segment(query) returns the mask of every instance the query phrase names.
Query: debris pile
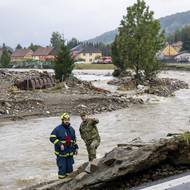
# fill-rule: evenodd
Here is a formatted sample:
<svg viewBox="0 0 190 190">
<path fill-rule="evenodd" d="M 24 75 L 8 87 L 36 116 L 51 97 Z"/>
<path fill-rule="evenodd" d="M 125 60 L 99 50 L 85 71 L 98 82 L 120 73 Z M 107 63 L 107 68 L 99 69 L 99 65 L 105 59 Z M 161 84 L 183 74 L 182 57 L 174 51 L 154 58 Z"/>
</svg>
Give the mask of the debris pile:
<svg viewBox="0 0 190 190">
<path fill-rule="evenodd" d="M 1 70 L 0 75 L 2 79 L 0 82 L 0 119 L 9 119 L 22 118 L 34 116 L 52 116 L 59 115 L 61 112 L 66 111 L 73 114 L 78 114 L 85 110 L 88 114 L 92 114 L 115 110 L 129 107 L 129 105 L 143 103 L 143 100 L 136 97 L 130 97 L 119 95 L 113 95 L 110 91 L 95 87 L 91 82 L 82 81 L 74 77 L 74 76 L 61 83 L 60 82 L 54 83 L 56 82 L 51 75 L 45 72 L 42 73 L 37 71 L 20 72 Z"/>
<path fill-rule="evenodd" d="M 76 101 L 77 105 L 74 109 L 74 112 L 78 114 L 78 113 L 85 112 L 89 114 L 95 114 L 103 112 L 108 112 L 120 109 L 129 107 L 132 104 L 142 104 L 145 102 L 140 98 L 131 98 L 133 97 L 128 98 L 127 96 L 123 95 L 119 96 L 113 95 L 114 96 L 93 97 L 95 98 L 85 99 L 84 101 L 80 99 L 79 101 Z"/>
<path fill-rule="evenodd" d="M 100 88 L 94 86 L 91 82 L 85 81 L 80 80 L 75 77 L 73 77 L 66 80 L 66 82 L 67 86 L 73 91 L 77 91 L 83 94 L 110 94 L 111 92 L 107 90 Z"/>
<path fill-rule="evenodd" d="M 183 81 L 181 81 L 176 79 L 172 79 L 164 78 L 160 79 L 156 78 L 158 79 L 150 80 L 149 83 L 150 87 L 146 90 L 145 91 L 146 93 L 153 94 L 159 96 L 167 97 L 168 96 L 172 96 L 175 91 L 182 89 L 188 89 L 188 84 Z"/>
<path fill-rule="evenodd" d="M 108 82 L 108 84 L 114 85 L 118 86 L 118 90 L 120 90 L 124 91 L 138 89 L 139 85 L 143 90 L 141 93 L 155 94 L 153 95 L 161 96 L 165 97 L 172 96 L 175 91 L 182 89 L 188 89 L 188 84 L 183 81 L 177 80 L 179 79 L 159 78 L 152 79 L 141 81 L 142 82 L 138 85 L 137 86 L 135 79 L 130 77 L 123 77 L 125 78 L 115 79 L 113 80 Z"/>
<path fill-rule="evenodd" d="M 46 72 L 41 73 L 39 72 L 34 72 L 36 73 L 31 73 L 31 75 L 27 76 L 24 78 L 23 77 L 19 79 L 16 79 L 14 83 L 14 84 L 18 89 L 25 90 L 26 90 L 43 89 L 51 87 L 55 85 L 55 81 L 53 77 Z M 33 75 L 34 74 L 36 75 Z"/>
</svg>

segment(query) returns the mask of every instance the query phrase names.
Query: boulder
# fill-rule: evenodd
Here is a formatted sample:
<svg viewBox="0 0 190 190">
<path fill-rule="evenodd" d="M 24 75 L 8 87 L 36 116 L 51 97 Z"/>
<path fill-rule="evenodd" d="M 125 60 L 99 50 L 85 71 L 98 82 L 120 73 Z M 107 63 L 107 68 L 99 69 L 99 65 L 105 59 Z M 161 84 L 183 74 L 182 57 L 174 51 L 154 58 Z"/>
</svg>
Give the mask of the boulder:
<svg viewBox="0 0 190 190">
<path fill-rule="evenodd" d="M 109 186 L 109 182 L 116 181 L 122 177 L 126 176 L 130 176 L 132 174 L 136 175 L 136 174 L 146 170 L 149 168 L 152 168 L 162 163 L 167 160 L 169 164 L 174 165 L 190 165 L 190 160 L 189 156 L 190 150 L 188 150 L 189 146 L 181 137 L 177 138 L 166 139 L 154 144 L 146 144 L 143 146 L 128 145 L 132 148 L 130 149 L 125 146 L 121 147 L 117 147 L 103 157 L 100 161 L 98 165 L 98 169 L 91 174 L 88 175 L 79 182 L 74 180 L 70 181 L 69 184 L 64 184 L 59 190 L 68 189 L 68 185 L 72 190 L 83 189 L 100 189 L 103 187 Z"/>
<path fill-rule="evenodd" d="M 56 190 L 71 190 L 111 189 L 115 190 L 126 189 L 140 185 L 146 182 L 181 173 L 186 171 L 190 166 L 190 145 L 188 139 L 190 139 L 190 134 L 187 135 L 179 135 L 159 140 L 161 141 L 150 143 L 136 142 L 134 141 L 130 144 L 121 144 L 106 154 L 103 158 L 99 159 L 96 166 L 96 170 L 92 171 L 90 174 L 86 174 L 84 164 L 79 170 L 75 171 L 76 175 L 69 181 L 65 181 L 56 188 Z M 54 189 L 53 183 L 50 188 Z"/>
</svg>

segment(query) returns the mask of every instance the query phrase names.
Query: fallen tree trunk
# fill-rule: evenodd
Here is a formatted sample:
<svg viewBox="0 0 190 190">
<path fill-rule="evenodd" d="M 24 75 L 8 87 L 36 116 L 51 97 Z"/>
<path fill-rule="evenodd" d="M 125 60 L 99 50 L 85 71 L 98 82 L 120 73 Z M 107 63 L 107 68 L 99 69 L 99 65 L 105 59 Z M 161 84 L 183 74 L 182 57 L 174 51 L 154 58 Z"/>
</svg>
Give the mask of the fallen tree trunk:
<svg viewBox="0 0 190 190">
<path fill-rule="evenodd" d="M 89 174 L 85 173 L 84 171 L 86 164 L 81 167 L 68 178 L 65 179 L 65 180 L 34 189 L 43 190 L 49 190 L 47 189 L 56 190 L 80 190 L 103 189 L 108 189 L 112 190 L 117 189 L 128 189 L 132 187 L 136 186 L 148 181 L 152 181 L 155 179 L 159 179 L 160 177 L 157 173 L 164 171 L 164 176 L 162 172 L 161 178 L 178 173 L 186 171 L 190 165 L 190 145 L 185 135 L 173 136 L 175 137 L 160 140 L 158 143 L 150 144 L 124 144 L 120 145 L 107 154 L 102 158 L 96 161 L 97 166 L 93 172 Z M 183 168 L 180 166 L 185 166 Z"/>
</svg>

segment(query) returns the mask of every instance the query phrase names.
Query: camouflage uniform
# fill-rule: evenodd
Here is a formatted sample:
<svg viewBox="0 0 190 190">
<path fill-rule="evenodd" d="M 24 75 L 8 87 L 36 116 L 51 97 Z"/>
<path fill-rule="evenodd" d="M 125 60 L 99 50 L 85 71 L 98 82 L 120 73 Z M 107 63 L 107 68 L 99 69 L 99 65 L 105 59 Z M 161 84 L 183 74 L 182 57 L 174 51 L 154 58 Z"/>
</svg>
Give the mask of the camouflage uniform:
<svg viewBox="0 0 190 190">
<path fill-rule="evenodd" d="M 100 122 L 98 121 L 100 120 L 94 119 L 89 118 L 87 119 L 81 123 L 79 131 L 80 131 L 81 138 L 83 139 L 86 145 L 88 153 L 89 161 L 91 161 L 96 158 L 96 150 L 100 143 L 100 138 L 96 124 Z"/>
</svg>

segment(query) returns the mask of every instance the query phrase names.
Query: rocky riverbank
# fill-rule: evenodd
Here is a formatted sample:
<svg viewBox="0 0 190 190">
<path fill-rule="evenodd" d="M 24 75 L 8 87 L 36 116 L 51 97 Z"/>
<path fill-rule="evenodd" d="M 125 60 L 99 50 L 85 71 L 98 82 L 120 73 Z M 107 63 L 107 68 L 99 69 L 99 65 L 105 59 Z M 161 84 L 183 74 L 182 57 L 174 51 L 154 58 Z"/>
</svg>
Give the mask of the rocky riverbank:
<svg viewBox="0 0 190 190">
<path fill-rule="evenodd" d="M 141 94 L 145 93 L 152 94 L 159 96 L 166 97 L 173 96 L 175 91 L 182 89 L 189 89 L 188 84 L 183 81 L 178 80 L 176 79 L 162 78 L 158 78 L 147 80 L 142 81 L 139 85 L 136 85 L 136 81 L 131 77 L 123 77 L 121 78 L 112 80 L 107 83 L 109 84 L 118 86 L 118 90 L 122 91 L 137 90 L 137 93 L 141 93 Z"/>
<path fill-rule="evenodd" d="M 78 170 L 73 173 L 68 177 L 61 181 L 54 181 L 42 184 L 39 184 L 26 189 L 29 190 L 49 190 L 47 189 L 56 190 L 100 190 L 118 190 L 129 189 L 150 182 L 170 176 L 190 171 L 190 163 L 189 154 L 190 146 L 188 142 L 190 137 L 189 132 L 169 138 L 162 139 L 158 142 L 150 143 L 142 143 L 132 142 L 129 144 L 120 144 L 110 152 L 105 154 L 103 158 L 93 161 L 91 169 L 91 173 L 89 174 L 84 171 L 87 163 L 83 164 Z"/>
<path fill-rule="evenodd" d="M 54 80 L 52 75 L 48 74 L 47 72 L 43 73 L 35 71 L 23 72 L 0 70 L 0 121 L 7 120 L 15 120 L 32 117 L 43 117 L 60 115 L 61 112 L 66 111 L 73 114 L 78 114 L 83 111 L 85 111 L 90 114 L 94 114 L 104 112 L 116 110 L 129 107 L 131 105 L 144 103 L 142 99 L 137 96 L 124 94 L 113 94 L 106 90 L 93 86 L 91 82 L 81 81 L 74 77 L 71 78 L 64 83 L 59 83 Z M 145 81 L 136 88 L 136 84 L 131 73 L 130 77 L 124 77 L 110 81 L 108 84 L 117 85 L 119 90 L 127 91 L 136 89 L 136 95 L 146 93 L 164 97 L 171 96 L 177 90 L 184 88 L 188 88 L 188 86 L 185 82 L 175 79 L 155 79 Z M 29 83 L 31 86 L 30 90 L 22 90 L 24 84 L 25 88 Z M 22 80 L 24 82 L 17 83 Z M 25 86 L 24 80 L 26 84 Z"/>
<path fill-rule="evenodd" d="M 44 89 L 22 90 L 16 85 L 18 81 L 28 79 L 35 81 L 33 82 L 39 81 L 38 79 L 34 80 L 32 79 L 41 77 L 45 75 L 47 78 L 47 73 L 43 74 L 35 71 L 25 72 L 18 72 L 0 71 L 0 85 L 1 89 L 0 94 L 0 121 L 10 119 L 14 120 L 21 119 L 29 117 L 33 117 L 50 116 L 60 115 L 61 112 L 65 111 L 69 112 L 73 114 L 78 114 L 83 111 L 93 114 L 102 112 L 111 111 L 127 107 L 133 104 L 143 103 L 142 99 L 134 97 L 128 97 L 124 95 L 112 95 L 109 91 L 99 88 L 94 87 L 90 82 L 83 81 L 79 80 L 74 77 L 68 80 L 64 83 L 57 83 L 53 86 L 51 85 Z M 41 80 L 43 81 L 43 77 Z"/>
</svg>

